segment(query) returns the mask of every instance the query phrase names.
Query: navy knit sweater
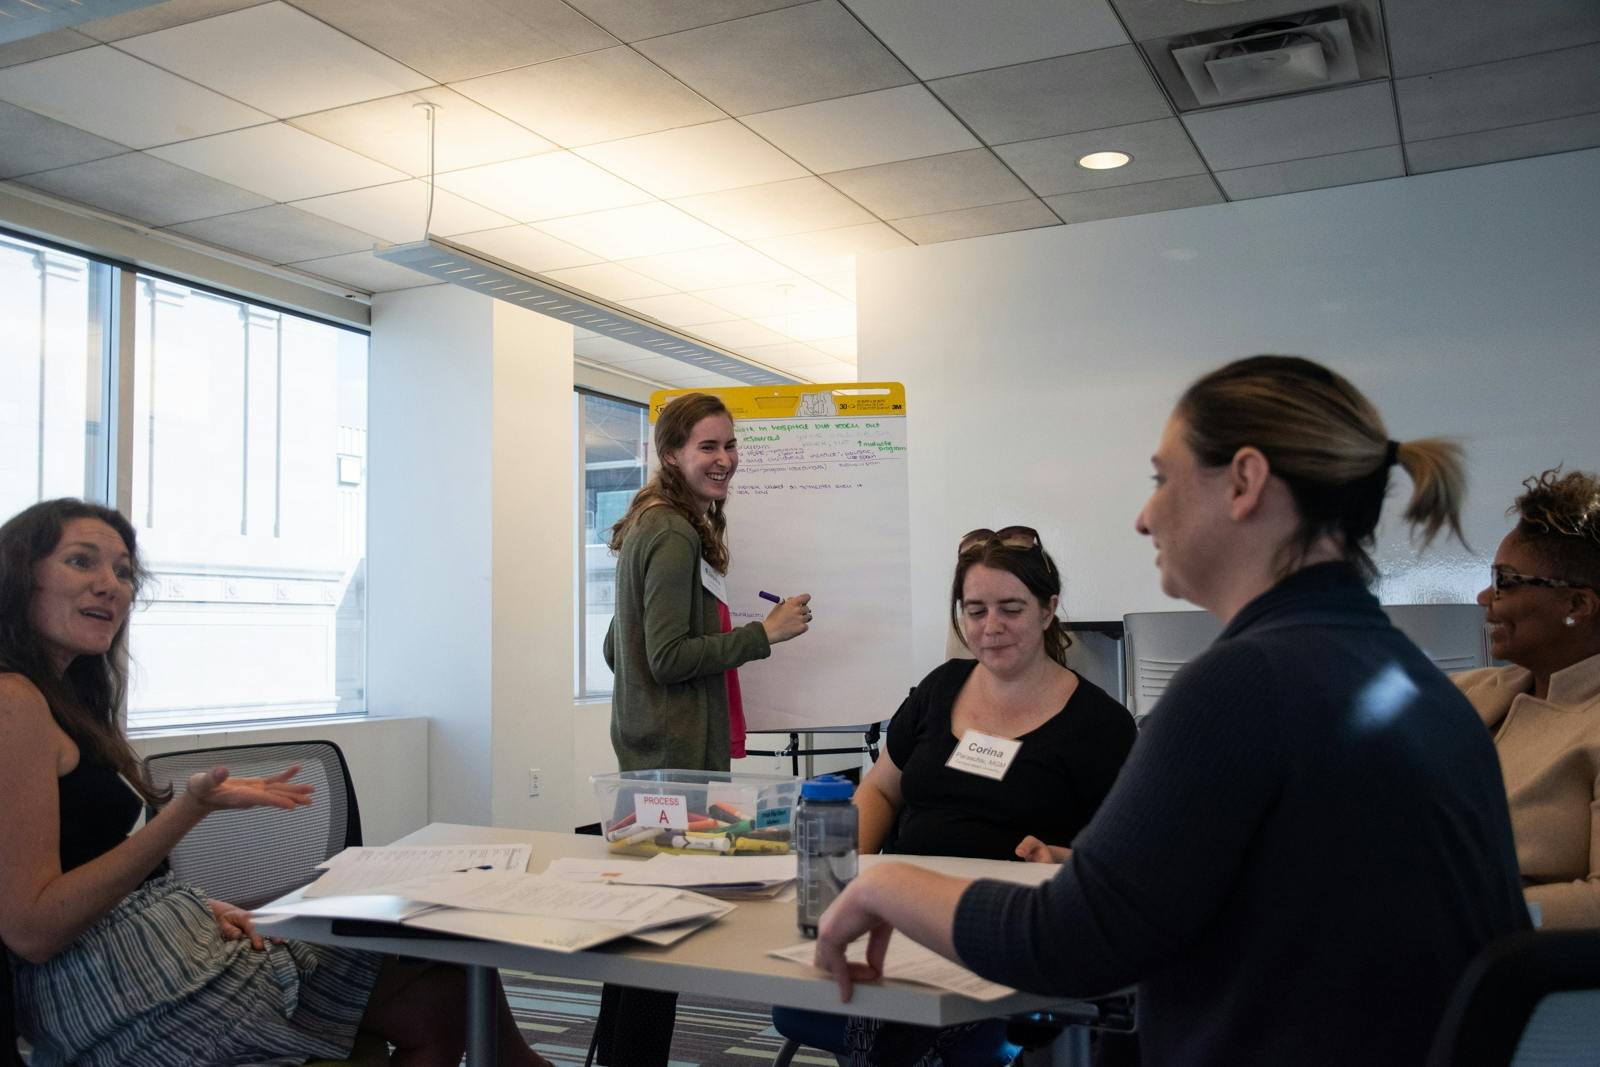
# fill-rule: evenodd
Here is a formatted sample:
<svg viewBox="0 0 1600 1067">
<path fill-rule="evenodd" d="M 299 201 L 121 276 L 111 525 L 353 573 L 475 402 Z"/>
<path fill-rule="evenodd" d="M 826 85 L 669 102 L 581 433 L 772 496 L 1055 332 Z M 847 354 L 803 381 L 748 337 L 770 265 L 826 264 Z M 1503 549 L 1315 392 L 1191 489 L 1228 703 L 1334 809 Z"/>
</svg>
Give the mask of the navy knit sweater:
<svg viewBox="0 0 1600 1067">
<path fill-rule="evenodd" d="M 1212 647 L 1181 670 L 1148 720 L 1121 775 L 1058 877 L 1038 889 L 978 881 L 962 897 L 953 929 L 960 958 L 978 974 L 1034 992 L 1086 996 L 1139 982 L 1146 1064 L 1420 1064 L 1450 991 L 1470 958 L 1492 937 L 1528 927 L 1504 791 L 1491 738 L 1455 686 L 1395 628 L 1349 566 L 1326 563 L 1299 571 L 1243 608 Z"/>
</svg>

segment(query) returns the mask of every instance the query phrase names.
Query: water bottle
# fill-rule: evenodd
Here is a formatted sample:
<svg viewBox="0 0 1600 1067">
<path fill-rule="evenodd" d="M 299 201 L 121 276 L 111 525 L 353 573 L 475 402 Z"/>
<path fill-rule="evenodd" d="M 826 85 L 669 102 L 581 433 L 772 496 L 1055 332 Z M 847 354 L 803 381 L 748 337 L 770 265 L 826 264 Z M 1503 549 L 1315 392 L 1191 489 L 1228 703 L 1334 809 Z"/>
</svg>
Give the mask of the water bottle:
<svg viewBox="0 0 1600 1067">
<path fill-rule="evenodd" d="M 828 774 L 803 782 L 795 824 L 797 856 L 797 912 L 800 931 L 807 938 L 816 938 L 818 921 L 826 909 L 857 873 L 858 824 L 857 811 L 851 801 L 854 785 L 842 776 Z"/>
</svg>

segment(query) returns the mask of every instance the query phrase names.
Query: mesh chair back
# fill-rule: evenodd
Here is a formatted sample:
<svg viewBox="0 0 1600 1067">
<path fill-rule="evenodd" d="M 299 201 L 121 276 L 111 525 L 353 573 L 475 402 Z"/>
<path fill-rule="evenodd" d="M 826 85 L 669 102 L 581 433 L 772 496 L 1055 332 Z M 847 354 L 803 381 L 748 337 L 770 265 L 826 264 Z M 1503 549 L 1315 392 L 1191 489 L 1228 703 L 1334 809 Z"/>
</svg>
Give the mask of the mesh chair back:
<svg viewBox="0 0 1600 1067">
<path fill-rule="evenodd" d="M 1420 604 L 1416 605 L 1383 605 L 1384 609 L 1393 624 L 1400 630 L 1446 673 L 1488 666 L 1485 644 L 1485 610 L 1477 604 Z"/>
<path fill-rule="evenodd" d="M 1222 623 L 1210 614 L 1202 611 L 1132 613 L 1124 616 L 1124 629 L 1127 708 L 1139 719 L 1148 714 L 1165 691 L 1172 678 L 1187 661 L 1206 649 L 1222 632 Z"/>
<path fill-rule="evenodd" d="M 209 896 L 247 908 L 259 906 L 309 882 L 317 876 L 316 865 L 347 847 L 361 844 L 359 815 L 353 786 L 341 751 L 333 742 L 319 741 L 221 747 L 153 755 L 144 760 L 149 776 L 158 787 L 170 784 L 176 794 L 184 791 L 190 775 L 222 765 L 237 777 L 261 777 L 297 763 L 302 767 L 295 780 L 315 786 L 311 806 L 293 811 L 269 808 L 214 812 L 181 840 L 168 859 L 176 876 L 200 887 Z"/>
<path fill-rule="evenodd" d="M 1467 969 L 1444 1014 L 1427 1063 L 1429 1067 L 1557 1067 L 1600 1062 L 1600 930 L 1523 932 L 1500 939 L 1487 947 Z"/>
</svg>

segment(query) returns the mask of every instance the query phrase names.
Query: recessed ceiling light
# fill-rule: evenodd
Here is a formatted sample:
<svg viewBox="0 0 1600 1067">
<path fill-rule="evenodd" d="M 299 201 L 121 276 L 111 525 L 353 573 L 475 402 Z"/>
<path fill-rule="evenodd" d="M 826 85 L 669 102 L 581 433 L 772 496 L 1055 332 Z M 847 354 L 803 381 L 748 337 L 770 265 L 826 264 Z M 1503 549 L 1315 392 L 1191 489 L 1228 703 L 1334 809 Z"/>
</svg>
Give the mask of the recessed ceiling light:
<svg viewBox="0 0 1600 1067">
<path fill-rule="evenodd" d="M 1078 159 L 1078 165 L 1087 169 L 1098 170 L 1106 170 L 1118 168 L 1124 166 L 1130 162 L 1132 157 L 1126 153 L 1118 151 L 1102 151 L 1088 154 Z"/>
</svg>

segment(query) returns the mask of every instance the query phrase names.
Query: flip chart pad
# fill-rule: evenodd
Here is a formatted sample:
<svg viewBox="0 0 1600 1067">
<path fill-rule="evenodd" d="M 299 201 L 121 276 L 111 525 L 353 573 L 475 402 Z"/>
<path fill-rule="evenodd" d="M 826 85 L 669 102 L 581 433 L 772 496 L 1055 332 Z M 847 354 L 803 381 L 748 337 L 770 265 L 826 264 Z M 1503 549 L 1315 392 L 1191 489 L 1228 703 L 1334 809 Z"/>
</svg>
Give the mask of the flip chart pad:
<svg viewBox="0 0 1600 1067">
<path fill-rule="evenodd" d="M 748 728 L 753 731 L 800 731 L 862 725 L 888 718 L 904 698 L 912 679 L 906 410 L 903 387 L 896 382 L 662 391 L 651 397 L 652 422 L 664 404 L 684 392 L 701 391 L 720 396 L 734 416 L 740 461 L 726 505 L 731 563 L 727 579 L 729 610 L 735 626 L 764 618 L 773 605 L 758 595 L 764 591 L 784 596 L 810 592 L 814 617 L 808 633 L 774 647 L 771 657 L 744 665 L 739 671 Z"/>
</svg>

